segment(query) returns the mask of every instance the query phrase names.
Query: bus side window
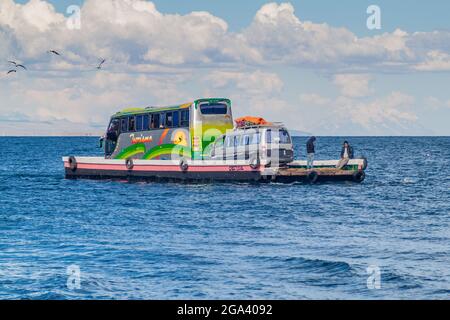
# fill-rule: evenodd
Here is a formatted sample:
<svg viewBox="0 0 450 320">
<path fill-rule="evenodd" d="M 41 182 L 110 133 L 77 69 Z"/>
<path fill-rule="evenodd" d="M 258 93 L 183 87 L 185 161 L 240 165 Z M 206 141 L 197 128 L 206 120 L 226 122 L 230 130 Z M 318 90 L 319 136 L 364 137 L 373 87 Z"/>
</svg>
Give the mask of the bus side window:
<svg viewBox="0 0 450 320">
<path fill-rule="evenodd" d="M 254 133 L 253 135 L 252 133 L 251 140 L 251 144 L 257 145 L 258 143 L 259 145 L 259 133 Z"/>
<path fill-rule="evenodd" d="M 166 115 L 166 126 L 167 128 L 171 128 L 173 125 L 173 113 L 171 112 L 167 112 Z"/>
<path fill-rule="evenodd" d="M 137 116 L 136 117 L 136 131 L 142 131 L 143 127 L 143 116 L 141 115 Z"/>
<path fill-rule="evenodd" d="M 143 130 L 145 131 L 149 129 L 149 115 L 144 115 L 143 118 Z"/>
<path fill-rule="evenodd" d="M 234 136 L 226 136 L 225 141 L 225 146 L 227 147 L 231 147 L 233 146 Z"/>
<path fill-rule="evenodd" d="M 151 117 L 152 117 L 151 124 L 151 128 L 154 129 L 158 129 L 160 126 L 160 115 L 158 114 L 152 114 Z"/>
<path fill-rule="evenodd" d="M 234 139 L 234 147 L 238 147 L 240 143 L 240 136 L 235 136 Z"/>
<path fill-rule="evenodd" d="M 223 147 L 224 143 L 224 138 L 223 136 L 221 137 L 217 140 L 215 144 L 216 148 L 220 148 Z"/>
<path fill-rule="evenodd" d="M 136 117 L 132 116 L 128 118 L 128 131 L 133 132 L 131 131 L 135 131 L 135 118 Z"/>
<path fill-rule="evenodd" d="M 173 127 L 179 127 L 179 111 L 174 111 L 173 114 Z"/>
<path fill-rule="evenodd" d="M 250 143 L 250 136 L 246 135 L 245 134 L 243 141 L 244 139 L 243 143 L 244 142 L 243 144 L 245 145 L 249 145 Z"/>
<path fill-rule="evenodd" d="M 291 140 L 289 134 L 286 130 L 280 130 L 280 143 L 287 144 L 291 143 Z"/>
<path fill-rule="evenodd" d="M 266 143 L 269 144 L 270 144 L 272 139 L 270 138 L 272 138 L 271 129 L 268 129 L 266 132 Z"/>
<path fill-rule="evenodd" d="M 126 132 L 128 131 L 127 126 L 127 118 L 122 118 L 121 121 L 121 132 Z"/>
<path fill-rule="evenodd" d="M 189 125 L 189 109 L 185 110 L 182 110 L 181 113 L 181 124 L 180 122 L 181 127 L 188 127 Z"/>
<path fill-rule="evenodd" d="M 159 127 L 157 128 L 164 128 L 165 126 L 165 113 L 161 113 L 160 115 L 159 113 Z"/>
</svg>

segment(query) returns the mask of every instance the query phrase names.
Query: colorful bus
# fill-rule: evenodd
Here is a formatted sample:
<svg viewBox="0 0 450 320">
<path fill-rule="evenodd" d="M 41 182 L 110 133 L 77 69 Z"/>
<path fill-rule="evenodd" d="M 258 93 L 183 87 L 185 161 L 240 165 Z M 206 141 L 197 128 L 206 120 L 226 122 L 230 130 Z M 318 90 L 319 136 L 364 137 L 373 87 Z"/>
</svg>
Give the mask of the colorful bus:
<svg viewBox="0 0 450 320">
<path fill-rule="evenodd" d="M 202 160 L 208 157 L 213 143 L 217 137 L 222 135 L 228 130 L 233 128 L 233 120 L 230 100 L 225 98 L 208 98 L 197 100 L 193 102 L 175 106 L 138 108 L 126 109 L 116 113 L 111 118 L 106 134 L 101 140 L 105 153 L 105 159 L 124 159 L 165 160 L 184 158 L 196 160 Z"/>
</svg>

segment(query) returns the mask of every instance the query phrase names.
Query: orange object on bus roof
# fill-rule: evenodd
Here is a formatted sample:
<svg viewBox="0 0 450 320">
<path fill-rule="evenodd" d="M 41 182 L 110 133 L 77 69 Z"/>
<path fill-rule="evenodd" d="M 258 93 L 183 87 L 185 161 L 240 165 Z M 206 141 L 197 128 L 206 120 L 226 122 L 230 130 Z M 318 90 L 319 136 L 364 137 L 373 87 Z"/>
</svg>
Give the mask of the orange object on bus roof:
<svg viewBox="0 0 450 320">
<path fill-rule="evenodd" d="M 235 120 L 237 126 L 239 127 L 255 125 L 270 125 L 271 123 L 260 117 L 246 116 L 244 117 L 242 117 Z"/>
</svg>

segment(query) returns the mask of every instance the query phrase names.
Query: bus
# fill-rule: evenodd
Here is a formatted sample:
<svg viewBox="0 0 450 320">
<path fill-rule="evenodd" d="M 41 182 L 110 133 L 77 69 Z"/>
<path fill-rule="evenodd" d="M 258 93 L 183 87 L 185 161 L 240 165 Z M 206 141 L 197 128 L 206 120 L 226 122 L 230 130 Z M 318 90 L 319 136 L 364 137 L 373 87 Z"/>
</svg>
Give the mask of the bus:
<svg viewBox="0 0 450 320">
<path fill-rule="evenodd" d="M 228 130 L 233 129 L 233 120 L 230 100 L 225 98 L 203 98 L 193 102 L 174 106 L 160 107 L 134 108 L 122 110 L 111 117 L 106 134 L 101 140 L 100 145 L 104 147 L 105 159 L 112 159 L 170 160 L 184 158 L 195 160 L 202 160 L 209 157 L 212 145 L 216 138 L 224 134 Z"/>
</svg>

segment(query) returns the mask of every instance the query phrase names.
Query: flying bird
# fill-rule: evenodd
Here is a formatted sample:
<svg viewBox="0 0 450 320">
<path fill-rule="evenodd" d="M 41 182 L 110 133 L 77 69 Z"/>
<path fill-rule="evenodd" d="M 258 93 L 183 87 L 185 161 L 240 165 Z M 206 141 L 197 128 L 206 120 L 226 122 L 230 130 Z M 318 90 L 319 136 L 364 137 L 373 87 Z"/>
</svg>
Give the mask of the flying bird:
<svg viewBox="0 0 450 320">
<path fill-rule="evenodd" d="M 17 62 L 13 61 L 8 61 L 9 63 L 14 65 L 16 69 L 17 68 L 20 67 L 24 69 L 24 70 L 28 70 L 27 69 L 23 64 L 18 64 Z"/>
<path fill-rule="evenodd" d="M 7 75 L 12 74 L 10 73 L 15 73 L 18 71 L 14 69 L 13 70 L 9 70 L 7 73 Z"/>
<path fill-rule="evenodd" d="M 62 55 L 58 52 L 54 50 L 50 50 L 49 52 L 48 50 L 48 53 L 58 55 L 56 56 L 60 56 Z"/>
<path fill-rule="evenodd" d="M 98 70 L 100 70 L 105 62 L 106 62 L 106 59 L 102 59 L 100 63 L 97 67 Z"/>
</svg>

